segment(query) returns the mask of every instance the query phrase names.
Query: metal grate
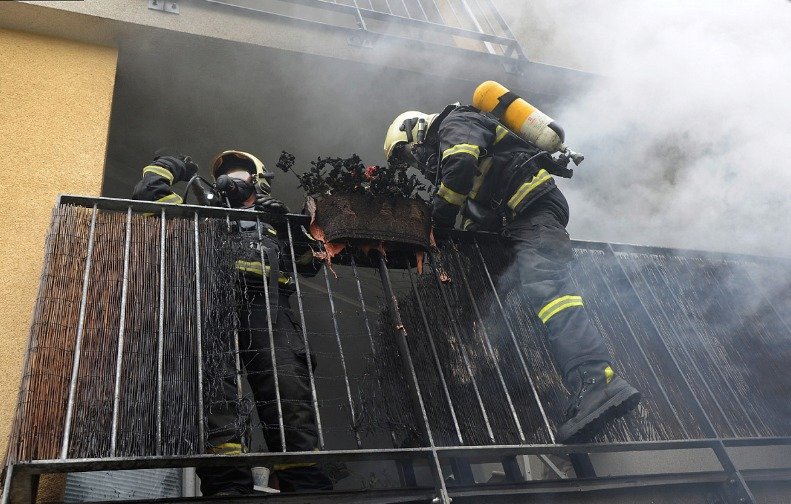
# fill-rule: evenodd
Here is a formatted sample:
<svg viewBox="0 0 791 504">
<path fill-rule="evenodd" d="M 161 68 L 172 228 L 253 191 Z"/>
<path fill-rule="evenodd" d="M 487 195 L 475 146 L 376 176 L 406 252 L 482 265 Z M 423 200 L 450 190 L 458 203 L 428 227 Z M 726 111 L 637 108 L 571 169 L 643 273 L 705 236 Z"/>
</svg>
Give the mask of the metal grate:
<svg viewBox="0 0 791 504">
<path fill-rule="evenodd" d="M 445 481 L 448 460 L 458 481 L 463 479 L 466 456 L 500 459 L 513 481 L 521 479 L 509 460 L 517 453 L 553 454 L 658 449 L 705 448 L 713 451 L 732 485 L 734 499 L 753 499 L 725 447 L 789 444 L 791 411 L 786 400 L 791 378 L 785 370 L 791 353 L 789 267 L 788 261 L 576 242 L 574 277 L 621 373 L 642 391 L 644 399 L 636 412 L 609 425 L 590 446 L 556 446 L 553 433 L 561 421 L 566 394 L 551 359 L 543 326 L 513 284 L 512 261 L 506 248 L 493 235 L 454 233 L 427 255 L 423 275 L 393 257 L 359 263 L 348 255 L 310 280 L 295 275 L 297 294 L 291 304 L 298 316 L 305 345 L 318 367 L 309 375 L 322 452 L 288 453 L 279 446 L 236 457 L 248 464 L 302 459 L 340 461 L 421 459 L 428 462 L 436 495 L 442 500 L 449 496 Z M 228 222 L 251 215 L 237 210 L 65 196 L 54 210 L 9 453 L 5 495 L 24 495 L 34 472 L 228 464 L 228 458 L 202 454 L 208 414 L 217 399 L 213 385 L 228 361 L 242 377 L 232 315 L 236 309 L 234 260 L 243 244 L 228 231 Z M 287 253 L 292 255 L 306 218 L 292 215 L 273 217 L 287 228 Z M 249 393 L 239 392 L 240 405 L 251 400 Z M 281 413 L 276 429 L 287 429 Z"/>
</svg>

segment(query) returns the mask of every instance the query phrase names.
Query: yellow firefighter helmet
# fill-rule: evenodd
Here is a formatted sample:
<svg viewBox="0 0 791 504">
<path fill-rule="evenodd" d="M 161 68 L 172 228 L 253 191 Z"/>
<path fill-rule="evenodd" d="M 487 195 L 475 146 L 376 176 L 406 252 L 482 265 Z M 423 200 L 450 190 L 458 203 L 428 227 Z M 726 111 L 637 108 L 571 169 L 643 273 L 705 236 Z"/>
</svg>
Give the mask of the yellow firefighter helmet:
<svg viewBox="0 0 791 504">
<path fill-rule="evenodd" d="M 228 173 L 232 168 L 241 168 L 247 171 L 254 177 L 253 182 L 264 192 L 268 194 L 271 188 L 269 180 L 273 176 L 267 170 L 263 162 L 255 156 L 246 152 L 235 150 L 228 150 L 221 153 L 214 158 L 211 169 L 212 176 L 216 179 L 221 175 Z"/>
</svg>

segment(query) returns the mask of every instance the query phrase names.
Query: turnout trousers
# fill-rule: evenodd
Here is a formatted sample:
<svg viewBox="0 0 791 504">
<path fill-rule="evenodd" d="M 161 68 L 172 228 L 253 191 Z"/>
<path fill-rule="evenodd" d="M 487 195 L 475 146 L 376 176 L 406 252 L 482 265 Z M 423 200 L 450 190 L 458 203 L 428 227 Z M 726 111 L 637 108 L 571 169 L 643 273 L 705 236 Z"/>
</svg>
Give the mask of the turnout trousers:
<svg viewBox="0 0 791 504">
<path fill-rule="evenodd" d="M 555 188 L 534 202 L 506 226 L 504 235 L 509 237 L 518 266 L 519 284 L 521 290 L 548 330 L 550 347 L 556 363 L 564 378 L 578 365 L 590 361 L 611 361 L 610 355 L 598 330 L 592 323 L 585 309 L 582 297 L 578 293 L 569 275 L 569 266 L 573 259 L 573 253 L 566 228 L 569 218 L 568 204 L 559 189 Z"/>
<path fill-rule="evenodd" d="M 285 437 L 286 451 L 312 451 L 317 449 L 318 438 L 309 377 L 306 351 L 300 326 L 290 308 L 288 295 L 280 293 L 276 308 L 278 312 L 273 327 L 276 366 Z M 267 446 L 270 452 L 283 451 L 279 425 L 279 416 L 272 361 L 266 302 L 264 291 L 244 288 L 240 294 L 241 307 L 238 312 L 239 351 L 247 380 L 251 389 Z M 207 414 L 208 430 L 207 453 L 236 454 L 243 452 L 243 435 L 248 429 L 249 411 L 238 411 L 245 401 L 238 401 L 237 374 L 234 359 L 225 359 L 227 370 L 223 374 L 219 401 L 213 401 Z M 236 467 L 198 468 L 197 473 L 201 480 L 201 490 L 204 495 L 211 495 L 221 492 L 249 493 L 253 491 L 253 479 L 250 467 Z M 332 489 L 332 483 L 313 463 L 276 464 L 272 473 L 277 476 L 281 491 Z"/>
</svg>

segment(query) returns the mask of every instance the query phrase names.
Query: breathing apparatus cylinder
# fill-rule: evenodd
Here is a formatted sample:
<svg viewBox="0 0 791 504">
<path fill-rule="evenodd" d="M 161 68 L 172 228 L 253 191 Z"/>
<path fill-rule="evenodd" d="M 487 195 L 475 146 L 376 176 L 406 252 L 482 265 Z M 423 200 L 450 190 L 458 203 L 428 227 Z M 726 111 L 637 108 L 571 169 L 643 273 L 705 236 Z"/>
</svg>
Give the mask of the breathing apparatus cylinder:
<svg viewBox="0 0 791 504">
<path fill-rule="evenodd" d="M 564 131 L 554 120 L 520 97 L 511 92 L 499 83 L 492 81 L 486 81 L 478 86 L 473 94 L 472 105 L 479 109 L 493 114 L 502 123 L 521 138 L 550 153 L 566 150 Z"/>
</svg>

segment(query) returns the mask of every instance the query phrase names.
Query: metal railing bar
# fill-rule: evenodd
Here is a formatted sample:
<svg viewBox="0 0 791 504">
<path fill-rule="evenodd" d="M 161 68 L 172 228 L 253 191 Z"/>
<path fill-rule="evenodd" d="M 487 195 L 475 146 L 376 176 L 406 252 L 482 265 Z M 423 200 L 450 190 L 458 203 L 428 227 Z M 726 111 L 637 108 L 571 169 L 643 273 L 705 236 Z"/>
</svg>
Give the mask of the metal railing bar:
<svg viewBox="0 0 791 504">
<path fill-rule="evenodd" d="M 737 433 L 729 418 L 716 398 L 708 383 L 705 379 L 696 362 L 683 344 L 680 344 L 679 347 L 694 371 L 706 391 L 714 403 L 728 427 L 734 435 Z M 654 302 L 661 313 L 663 318 L 668 321 L 672 320 L 664 309 L 647 279 L 641 269 L 637 269 L 636 273 L 649 288 L 647 289 Z M 689 386 L 689 382 L 683 374 L 675 356 L 670 350 L 670 348 L 650 313 L 651 312 L 647 312 L 657 330 L 660 340 L 671 356 L 674 362 L 696 399 L 693 389 Z M 706 418 L 711 428 L 711 433 L 706 433 L 714 437 L 720 437 L 720 436 L 707 414 Z M 630 285 L 638 298 L 641 297 L 629 278 Z M 621 260 L 613 253 L 619 265 Z M 701 404 L 701 410 L 705 412 Z M 641 304 L 645 305 L 641 299 Z"/>
<path fill-rule="evenodd" d="M 311 390 L 312 403 L 316 420 L 319 445 L 319 449 L 323 450 L 325 445 L 318 403 L 316 387 L 309 341 L 308 340 L 303 302 L 303 297 L 297 268 L 295 251 L 290 218 L 287 222 L 287 229 L 290 252 L 299 312 L 300 316 L 300 321 L 303 337 L 303 342 L 306 352 L 306 360 Z"/>
<path fill-rule="evenodd" d="M 237 400 L 241 402 L 243 395 L 242 372 L 242 367 L 240 351 L 238 326 L 237 325 L 237 319 L 235 316 L 234 321 L 234 333 L 233 337 L 234 353 L 235 376 L 235 380 L 237 391 Z M 229 217 L 226 214 L 226 228 L 229 233 L 232 231 L 232 225 Z M 242 441 L 244 445 L 244 438 Z"/>
<path fill-rule="evenodd" d="M 430 0 L 438 16 L 440 21 L 442 25 L 447 25 L 447 23 L 442 14 L 436 1 L 437 0 Z"/>
<path fill-rule="evenodd" d="M 505 45 L 511 43 L 513 39 L 483 32 L 454 27 L 420 19 L 412 16 L 404 0 L 400 0 L 407 15 L 405 16 L 360 7 L 356 8 L 351 5 L 332 3 L 325 0 L 289 0 L 290 2 L 315 7 L 318 2 L 320 7 L 351 15 L 356 15 L 356 10 L 365 18 L 375 19 L 381 21 L 394 21 L 419 27 L 429 28 L 436 31 L 462 36 L 477 40 L 488 41 Z M 318 21 L 275 13 L 260 9 L 233 4 L 219 0 L 203 0 L 207 2 L 241 10 L 307 23 L 316 24 L 334 29 L 359 31 L 357 29 L 342 27 Z"/>
<path fill-rule="evenodd" d="M 602 279 L 622 319 L 626 325 L 632 340 L 634 341 L 654 380 L 654 382 L 658 387 L 683 432 L 685 437 L 689 438 L 690 435 L 668 394 L 646 352 L 643 346 L 637 337 L 629 317 L 627 317 L 621 305 L 621 302 L 611 287 L 610 282 L 598 263 L 599 262 L 593 261 L 601 279 Z"/>
<path fill-rule="evenodd" d="M 490 11 L 498 22 L 503 32 L 509 37 L 513 39 L 513 43 L 509 47 L 517 52 L 518 59 L 527 59 L 521 46 L 509 26 L 497 8 L 491 0 L 485 0 L 491 7 Z"/>
<path fill-rule="evenodd" d="M 5 504 L 9 504 L 10 489 L 13 479 L 15 464 L 9 464 L 6 469 L 5 481 L 4 482 L 2 496 L 0 503 Z"/>
<path fill-rule="evenodd" d="M 464 342 L 461 337 L 461 333 L 460 329 L 457 325 L 447 294 L 434 258 L 434 254 L 429 254 L 431 258 L 431 265 L 434 272 L 437 285 L 443 299 L 446 311 L 451 322 L 451 327 L 456 338 L 461 353 L 465 368 L 469 375 L 477 401 L 483 417 L 489 439 L 494 444 L 495 440 L 491 425 L 478 387 L 477 381 L 472 370 L 466 350 Z"/>
<path fill-rule="evenodd" d="M 199 454 L 171 456 L 155 456 L 40 460 L 15 463 L 17 469 L 37 473 L 78 472 L 101 470 L 194 467 L 220 467 L 232 465 L 254 466 L 260 463 L 290 463 L 301 460 L 310 461 L 362 461 L 385 460 L 413 460 L 417 458 L 431 459 L 432 451 L 430 447 L 389 449 L 385 448 L 344 450 L 272 452 L 252 452 L 234 455 Z"/>
<path fill-rule="evenodd" d="M 287 463 L 299 460 L 331 461 L 408 460 L 420 457 L 431 457 L 434 450 L 442 458 L 472 456 L 497 458 L 510 455 L 538 455 L 542 454 L 565 455 L 572 453 L 610 453 L 709 449 L 718 444 L 724 444 L 730 447 L 752 446 L 745 443 L 754 441 L 756 446 L 789 445 L 789 438 L 782 438 L 785 442 L 775 443 L 776 438 L 730 438 L 725 440 L 708 439 L 632 442 L 579 444 L 573 445 L 552 445 L 544 444 L 441 447 L 421 447 L 417 448 L 340 450 L 294 452 L 260 452 L 220 456 L 212 454 L 193 455 L 58 459 L 18 462 L 14 464 L 17 468 L 34 473 L 77 472 L 99 470 L 132 469 L 174 467 L 192 467 L 197 466 L 212 467 L 234 465 L 254 465 L 259 462 Z"/>
<path fill-rule="evenodd" d="M 567 475 L 563 472 L 549 459 L 547 455 L 543 454 L 538 455 L 538 457 L 541 461 L 546 466 L 557 476 L 561 479 L 569 479 Z"/>
<path fill-rule="evenodd" d="M 161 208 L 160 219 L 160 248 L 159 279 L 159 312 L 157 346 L 157 404 L 156 427 L 156 451 L 157 455 L 161 455 L 163 450 L 162 441 L 163 410 L 164 364 L 164 323 L 165 301 L 165 269 L 166 223 L 165 208 Z"/>
<path fill-rule="evenodd" d="M 457 265 L 460 275 L 480 328 L 480 332 L 481 338 L 486 354 L 493 365 L 499 382 L 504 394 L 513 419 L 517 428 L 518 435 L 521 443 L 525 443 L 525 437 L 523 429 L 506 384 L 492 346 L 480 311 L 471 288 L 455 242 L 451 242 L 453 252 L 452 254 Z"/>
<path fill-rule="evenodd" d="M 179 204 L 155 202 L 140 200 L 80 196 L 76 195 L 61 195 L 62 203 L 89 208 L 96 207 L 103 210 L 114 210 L 126 212 L 130 207 L 134 212 L 143 213 L 159 213 L 164 210 L 171 217 L 192 217 L 196 212 L 200 217 L 213 218 L 250 220 L 253 215 L 261 215 L 271 224 L 284 224 L 289 218 L 301 224 L 309 225 L 309 217 L 301 214 L 272 214 L 264 212 L 252 212 L 248 210 L 234 209 L 223 207 L 213 207 L 198 205 Z"/>
<path fill-rule="evenodd" d="M 422 14 L 425 19 L 425 21 L 430 21 L 424 8 L 422 4 L 422 0 L 415 0 L 419 7 Z"/>
<path fill-rule="evenodd" d="M 482 31 L 477 31 L 445 25 L 412 17 L 406 17 L 394 14 L 387 14 L 366 9 L 360 9 L 361 13 L 367 17 L 383 21 L 394 21 L 414 26 L 420 28 L 429 28 L 435 31 L 448 34 L 461 36 L 484 42 L 489 42 L 501 44 L 508 44 L 513 42 L 513 39 L 496 35 L 486 33 Z"/>
<path fill-rule="evenodd" d="M 256 216 L 256 227 L 258 236 L 260 261 L 262 270 L 262 279 L 264 287 L 264 295 L 267 318 L 267 329 L 269 338 L 270 350 L 270 355 L 274 385 L 278 419 L 278 427 L 281 440 L 281 451 L 287 452 L 284 422 L 281 396 L 279 384 L 279 378 L 277 366 L 275 340 L 272 319 L 270 292 L 270 283 L 279 281 L 276 276 L 273 280 L 272 275 L 279 271 L 279 264 L 269 264 L 269 272 L 267 269 L 263 244 L 262 224 L 260 218 Z M 279 295 L 278 289 L 274 295 Z M 261 419 L 262 423 L 266 420 Z"/>
<path fill-rule="evenodd" d="M 404 8 L 406 15 L 405 19 L 413 20 L 415 18 L 412 18 L 411 13 L 410 13 L 405 0 L 401 0 L 401 2 Z M 396 17 L 402 17 L 404 16 L 400 16 L 396 15 Z"/>
<path fill-rule="evenodd" d="M 203 389 L 203 363 L 202 340 L 202 316 L 201 293 L 200 254 L 199 214 L 195 211 L 194 216 L 195 273 L 196 297 L 196 324 L 195 322 L 196 334 L 197 368 L 197 379 L 198 421 L 198 447 L 199 453 L 203 453 L 205 441 L 204 432 L 204 412 Z"/>
<path fill-rule="evenodd" d="M 503 304 L 498 292 L 487 264 L 479 245 L 476 239 L 474 244 L 489 284 L 498 306 L 504 322 L 507 328 L 515 350 L 519 358 L 522 369 L 527 377 L 532 393 L 540 412 L 544 426 L 548 433 L 551 443 L 555 444 L 556 440 L 543 404 L 540 398 L 534 381 L 525 359 L 523 351 L 518 342 L 514 329 L 509 320 Z"/>
<path fill-rule="evenodd" d="M 436 451 L 435 445 L 426 410 L 422 397 L 418 381 L 407 340 L 407 334 L 401 317 L 396 295 L 393 289 L 387 265 L 384 256 L 379 253 L 379 271 L 381 280 L 390 308 L 397 341 L 402 361 L 411 380 L 410 388 L 413 405 L 416 410 L 420 412 L 423 423 L 421 425 L 424 434 L 430 446 L 433 462 L 431 469 L 436 489 L 439 495 L 435 499 L 441 504 L 450 504 L 440 461 Z"/>
<path fill-rule="evenodd" d="M 449 6 L 459 28 L 462 28 L 462 24 L 459 16 L 454 6 L 453 5 L 453 0 L 447 0 L 447 5 Z"/>
<path fill-rule="evenodd" d="M 377 353 L 375 347 L 373 334 L 371 330 L 366 308 L 357 266 L 353 254 L 350 257 L 350 262 L 355 280 L 363 319 L 365 327 L 369 340 L 372 357 L 375 361 Z M 390 433 L 391 441 L 395 447 L 397 442 L 395 433 L 390 425 L 389 420 Z M 383 389 L 381 379 L 377 372 L 377 387 L 380 394 L 382 394 Z"/>
<path fill-rule="evenodd" d="M 125 334 L 126 306 L 129 274 L 129 261 L 131 238 L 131 221 L 132 211 L 130 207 L 127 213 L 124 252 L 124 260 L 122 282 L 121 304 L 120 308 L 119 329 L 116 363 L 115 382 L 113 401 L 112 432 L 111 436 L 110 451 L 111 456 L 115 456 L 116 450 L 120 394 L 121 374 L 123 359 L 124 338 Z"/>
<path fill-rule="evenodd" d="M 787 335 L 791 336 L 791 329 L 784 318 L 779 313 L 774 303 L 771 302 L 769 297 L 766 292 L 765 286 L 755 278 L 756 273 L 755 271 L 751 272 L 749 268 L 745 268 L 745 275 L 753 285 L 755 290 L 759 292 L 761 297 L 764 301 L 764 305 L 768 307 L 771 312 L 773 313 L 780 323 L 780 325 L 784 328 Z"/>
<path fill-rule="evenodd" d="M 353 0 L 354 7 L 358 25 L 362 30 L 367 31 L 367 27 L 364 19 L 360 11 L 360 8 L 358 4 L 357 0 Z"/>
<path fill-rule="evenodd" d="M 443 389 L 443 394 L 447 402 L 452 418 L 455 430 L 459 444 L 464 444 L 463 438 L 453 403 L 450 394 L 444 372 L 442 369 L 432 332 L 426 314 L 422 298 L 417 287 L 417 283 L 414 278 L 411 268 L 407 268 L 410 281 L 415 298 L 431 349 L 433 358 Z"/>
<path fill-rule="evenodd" d="M 637 290 L 611 245 L 608 245 L 609 250 L 630 286 L 641 306 L 653 325 L 665 352 L 670 358 L 678 374 L 681 378 L 689 394 L 693 400 L 693 404 L 704 421 L 702 427 L 705 434 L 717 439 L 716 443 L 711 447 L 723 468 L 738 484 L 738 489 L 745 502 L 756 502 L 742 475 L 730 458 L 710 418 L 703 407 L 683 372 L 674 354 L 670 351 L 669 347 L 651 314 L 646 308 Z M 720 411 L 734 434 L 736 433 L 709 387 L 695 363 L 693 361 L 693 367 Z M 670 320 L 661 305 L 657 304 L 665 319 Z M 642 270 L 638 269 L 637 274 L 646 282 Z M 648 289 L 654 300 L 658 301 L 652 289 Z M 686 354 L 686 349 L 682 344 L 682 348 Z"/>
<path fill-rule="evenodd" d="M 464 11 L 469 17 L 478 32 L 482 34 L 485 33 L 482 28 L 475 15 L 466 0 L 460 0 Z M 495 54 L 493 46 L 488 42 L 484 42 L 485 47 L 490 54 Z"/>
<path fill-rule="evenodd" d="M 770 437 L 748 438 L 722 438 L 721 441 L 725 447 L 759 446 L 782 446 L 791 445 L 791 437 L 787 436 L 783 436 L 779 437 Z"/>
<path fill-rule="evenodd" d="M 338 324 L 336 310 L 333 298 L 332 288 L 329 277 L 328 268 L 324 267 L 323 269 L 332 318 L 334 330 L 339 351 L 340 361 L 343 372 L 346 391 L 350 410 L 351 424 L 358 448 L 362 448 L 362 444 L 358 429 L 350 385 Z"/>
<path fill-rule="evenodd" d="M 755 433 L 760 433 L 760 430 L 754 422 L 733 388 L 730 380 L 726 378 L 722 371 L 721 366 L 716 365 L 712 366 L 715 373 L 725 385 L 738 406 L 752 427 Z M 715 363 L 716 361 L 710 350 L 708 345 L 700 345 L 710 362 Z M 670 281 L 663 275 L 662 280 L 669 292 L 673 292 L 670 288 Z M 693 273 L 688 264 L 683 264 L 684 269 L 690 277 Z M 682 316 L 688 320 L 690 318 L 685 309 Z M 677 279 L 672 282 L 678 287 L 680 286 Z M 678 299 L 683 303 L 683 297 Z M 684 346 L 683 341 L 680 346 Z"/>
<path fill-rule="evenodd" d="M 92 258 L 94 246 L 95 230 L 98 211 L 97 205 L 93 205 L 87 248 L 86 259 L 86 263 L 84 269 L 81 299 L 73 362 L 67 407 L 62 444 L 60 455 L 60 459 L 66 459 L 68 455 L 68 449 L 77 384 L 81 354 L 81 347 L 84 330 L 84 325 L 87 307 L 87 299 L 88 289 L 92 264 Z"/>
<path fill-rule="evenodd" d="M 484 21 L 488 25 L 489 29 L 489 33 L 496 34 L 496 30 L 492 24 L 489 20 L 486 10 L 480 4 L 479 0 L 473 0 Z"/>
<path fill-rule="evenodd" d="M 763 256 L 748 254 L 739 254 L 724 252 L 690 249 L 664 248 L 656 246 L 651 246 L 617 243 L 595 242 L 572 240 L 572 245 L 576 247 L 588 247 L 600 249 L 607 246 L 617 252 L 643 254 L 648 254 L 662 256 L 675 256 L 689 258 L 696 258 L 705 259 L 710 261 L 721 260 L 751 260 L 759 263 L 768 264 L 781 264 L 787 267 L 791 267 L 791 259 L 782 257 Z"/>
</svg>

